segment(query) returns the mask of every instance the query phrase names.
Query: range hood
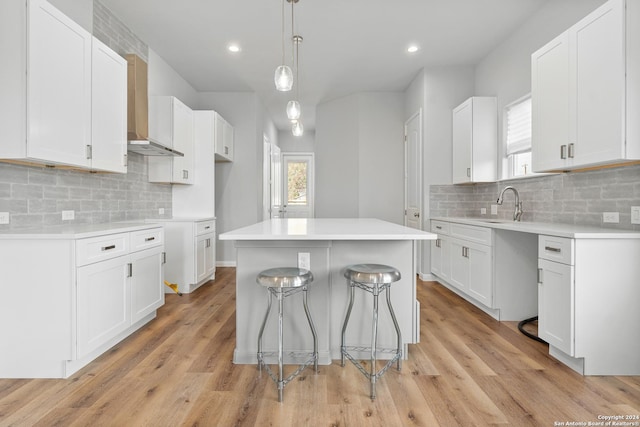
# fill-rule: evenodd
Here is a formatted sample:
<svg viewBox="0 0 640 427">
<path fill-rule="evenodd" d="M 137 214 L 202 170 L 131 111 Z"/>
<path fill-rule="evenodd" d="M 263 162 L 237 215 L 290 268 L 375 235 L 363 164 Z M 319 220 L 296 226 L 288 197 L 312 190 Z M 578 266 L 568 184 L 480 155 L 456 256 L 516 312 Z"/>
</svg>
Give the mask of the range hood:
<svg viewBox="0 0 640 427">
<path fill-rule="evenodd" d="M 128 65 L 128 85 L 127 89 L 128 95 L 128 115 L 127 119 L 128 135 L 128 151 L 138 153 L 147 156 L 168 156 L 173 157 L 177 156 L 181 157 L 185 155 L 180 152 L 150 139 L 148 129 L 148 93 L 147 64 L 141 58 L 134 54 L 125 55 Z"/>
</svg>

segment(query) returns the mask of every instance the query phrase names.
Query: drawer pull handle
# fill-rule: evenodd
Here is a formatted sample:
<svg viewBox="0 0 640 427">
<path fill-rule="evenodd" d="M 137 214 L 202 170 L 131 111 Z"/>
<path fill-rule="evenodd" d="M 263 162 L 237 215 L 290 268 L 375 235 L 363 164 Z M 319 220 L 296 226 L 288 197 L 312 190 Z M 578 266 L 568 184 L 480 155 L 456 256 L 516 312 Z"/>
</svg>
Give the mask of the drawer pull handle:
<svg viewBox="0 0 640 427">
<path fill-rule="evenodd" d="M 155 237 L 147 237 L 146 239 L 145 237 L 145 242 L 147 242 L 155 240 Z"/>
<path fill-rule="evenodd" d="M 111 250 L 116 248 L 116 247 L 115 243 L 114 245 L 105 246 L 101 248 L 102 251 L 106 251 Z"/>
<path fill-rule="evenodd" d="M 205 228 L 203 229 L 207 230 L 211 228 L 211 226 L 205 226 Z"/>
<path fill-rule="evenodd" d="M 562 249 L 548 246 L 545 246 L 545 251 L 556 252 L 554 253 L 559 253 L 562 251 L 560 250 Z"/>
<path fill-rule="evenodd" d="M 440 230 L 443 228 L 440 226 L 436 226 L 436 229 Z"/>
</svg>

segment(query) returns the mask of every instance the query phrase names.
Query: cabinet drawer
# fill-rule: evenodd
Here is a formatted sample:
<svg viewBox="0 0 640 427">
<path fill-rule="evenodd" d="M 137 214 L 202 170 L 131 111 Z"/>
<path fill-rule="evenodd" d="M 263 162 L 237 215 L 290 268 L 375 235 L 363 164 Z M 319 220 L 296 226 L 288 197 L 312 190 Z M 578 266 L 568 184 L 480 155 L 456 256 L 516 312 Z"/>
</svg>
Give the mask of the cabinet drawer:
<svg viewBox="0 0 640 427">
<path fill-rule="evenodd" d="M 492 229 L 490 228 L 473 226 L 454 223 L 450 223 L 450 235 L 456 237 L 472 242 L 478 243 L 491 246 L 492 244 Z"/>
<path fill-rule="evenodd" d="M 431 221 L 431 232 L 438 234 L 450 235 L 450 223 L 445 222 L 441 221 Z"/>
<path fill-rule="evenodd" d="M 197 222 L 196 225 L 196 235 L 198 236 L 205 233 L 210 233 L 215 231 L 215 223 L 212 219 L 211 221 L 205 221 Z"/>
<path fill-rule="evenodd" d="M 574 265 L 574 240 L 569 238 L 565 238 L 541 235 L 539 237 L 538 254 L 539 258 L 562 263 L 569 265 Z"/>
<path fill-rule="evenodd" d="M 143 230 L 131 233 L 131 251 L 133 252 L 145 249 L 162 245 L 164 242 L 164 232 L 163 228 L 153 228 L 155 229 Z"/>
<path fill-rule="evenodd" d="M 126 255 L 129 251 L 129 233 L 115 234 L 78 240 L 76 244 L 76 265 L 80 266 L 117 257 L 122 255 Z"/>
</svg>

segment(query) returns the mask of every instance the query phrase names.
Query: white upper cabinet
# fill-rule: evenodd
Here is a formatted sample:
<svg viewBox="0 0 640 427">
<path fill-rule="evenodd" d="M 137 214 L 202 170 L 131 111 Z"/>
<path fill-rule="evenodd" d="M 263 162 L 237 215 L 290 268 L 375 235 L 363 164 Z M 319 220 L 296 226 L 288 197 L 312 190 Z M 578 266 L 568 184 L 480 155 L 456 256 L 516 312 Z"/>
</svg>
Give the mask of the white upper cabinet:
<svg viewBox="0 0 640 427">
<path fill-rule="evenodd" d="M 3 122 L 0 131 L 3 143 L 0 147 L 0 158 L 39 163 L 58 164 L 90 168 L 89 149 L 91 142 L 91 58 L 92 36 L 85 30 L 44 0 L 5 0 L 0 3 L 0 24 L 1 32 L 0 55 L 3 59 L 0 75 L 0 115 Z"/>
<path fill-rule="evenodd" d="M 497 178 L 497 108 L 496 97 L 472 97 L 454 109 L 452 118 L 453 126 L 452 132 L 453 148 L 453 156 L 452 179 L 454 184 L 481 182 L 494 182 Z"/>
<path fill-rule="evenodd" d="M 217 113 L 215 113 L 215 161 L 226 161 L 230 162 L 233 161 L 234 147 L 234 128 L 223 118 Z"/>
<path fill-rule="evenodd" d="M 92 150 L 91 169 L 127 173 L 127 61 L 101 42 L 93 38 L 92 61 Z"/>
<path fill-rule="evenodd" d="M 194 184 L 194 124 L 193 111 L 178 99 L 172 96 L 151 96 L 149 100 L 149 137 L 153 140 L 185 155 L 184 156 L 168 157 L 153 156 L 149 158 L 149 182 L 157 182 L 187 184 Z"/>
<path fill-rule="evenodd" d="M 126 68 L 122 69 L 116 54 L 103 44 L 95 53 L 91 34 L 44 0 L 5 0 L 0 3 L 0 54 L 4 61 L 0 70 L 0 140 L 0 158 L 13 161 L 118 172 L 125 172 L 126 134 L 121 134 L 120 121 L 126 120 Z M 97 155 L 92 161 L 92 152 Z"/>
<path fill-rule="evenodd" d="M 636 119 L 640 108 L 640 5 L 636 2 L 626 2 L 622 0 L 610 0 L 532 55 L 532 101 L 533 105 L 532 152 L 533 169 L 537 172 L 568 170 L 626 162 L 640 159 L 640 125 Z"/>
</svg>

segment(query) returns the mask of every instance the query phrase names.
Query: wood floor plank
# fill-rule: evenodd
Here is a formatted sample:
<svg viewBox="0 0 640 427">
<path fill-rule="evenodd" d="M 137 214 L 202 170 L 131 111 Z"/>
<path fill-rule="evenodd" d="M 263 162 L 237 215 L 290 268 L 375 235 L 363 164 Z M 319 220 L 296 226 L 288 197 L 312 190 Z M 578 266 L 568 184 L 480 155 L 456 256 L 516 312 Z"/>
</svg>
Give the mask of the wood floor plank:
<svg viewBox="0 0 640 427">
<path fill-rule="evenodd" d="M 547 346 L 527 338 L 518 331 L 515 322 L 498 322 L 437 283 L 417 281 L 421 320 L 420 344 L 409 346 L 409 355 L 400 373 L 392 368 L 378 381 L 376 401 L 370 400 L 368 380 L 351 364 L 341 367 L 339 361 L 320 367 L 317 376 L 309 367 L 285 387 L 283 404 L 278 402 L 276 386 L 264 372 L 259 376 L 255 365 L 235 365 L 232 361 L 235 344 L 235 268 L 218 268 L 215 280 L 184 296 L 168 293 L 157 318 L 67 380 L 28 380 L 0 379 L 0 426 L 134 426 L 172 427 L 177 426 L 436 426 L 552 426 L 556 422 L 596 422 L 598 415 L 640 415 L 640 377 L 583 377 L 549 356 Z M 287 365 L 287 373 L 296 368 Z"/>
</svg>

